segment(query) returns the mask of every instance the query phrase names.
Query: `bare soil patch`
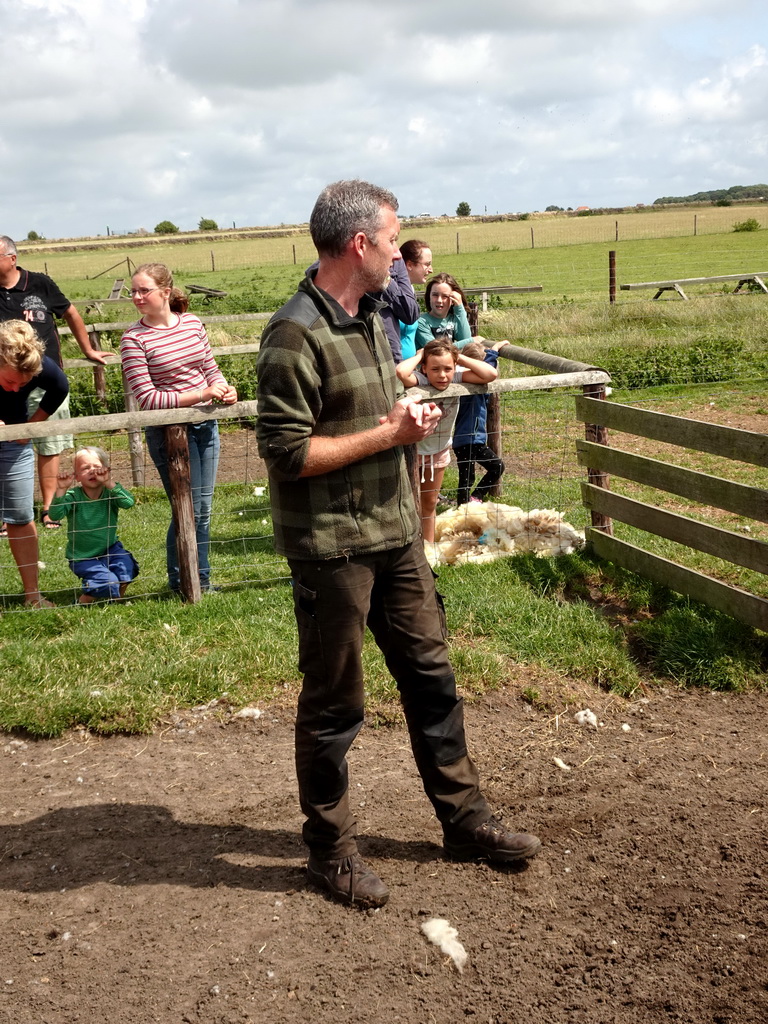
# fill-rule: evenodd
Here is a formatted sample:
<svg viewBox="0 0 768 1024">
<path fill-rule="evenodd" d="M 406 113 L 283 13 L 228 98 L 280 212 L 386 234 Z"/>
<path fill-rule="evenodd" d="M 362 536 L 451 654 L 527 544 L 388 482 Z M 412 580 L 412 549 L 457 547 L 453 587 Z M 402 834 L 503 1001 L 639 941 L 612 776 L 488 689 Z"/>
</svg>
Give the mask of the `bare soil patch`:
<svg viewBox="0 0 768 1024">
<path fill-rule="evenodd" d="M 151 1021 L 217 1024 L 366 1021 L 615 1024 L 738 1024 L 768 1020 L 765 807 L 768 769 L 765 736 L 768 696 L 657 693 L 630 704 L 592 690 L 585 697 L 603 724 L 597 729 L 579 727 L 570 710 L 559 715 L 526 705 L 513 690 L 487 696 L 467 710 L 470 737 L 489 797 L 509 822 L 540 834 L 544 851 L 522 871 L 452 863 L 442 859 L 439 830 L 413 767 L 406 732 L 400 727 L 364 730 L 351 753 L 351 793 L 359 819 L 361 851 L 392 889 L 388 906 L 367 913 L 335 904 L 306 886 L 292 750 L 292 708 L 265 708 L 259 720 L 218 719 L 212 710 L 181 717 L 149 737 L 100 739 L 78 732 L 56 741 L 0 740 L 0 1017 L 16 1024 L 146 1024 Z M 430 915 L 449 918 L 469 954 L 463 975 L 418 930 Z"/>
</svg>

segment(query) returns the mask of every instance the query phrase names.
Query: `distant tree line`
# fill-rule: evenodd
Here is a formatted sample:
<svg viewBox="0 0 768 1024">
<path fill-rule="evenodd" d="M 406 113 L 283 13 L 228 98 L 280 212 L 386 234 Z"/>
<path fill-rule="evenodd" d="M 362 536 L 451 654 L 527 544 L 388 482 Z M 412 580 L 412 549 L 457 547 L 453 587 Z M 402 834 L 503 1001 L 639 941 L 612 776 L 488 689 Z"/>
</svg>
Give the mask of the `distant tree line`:
<svg viewBox="0 0 768 1024">
<path fill-rule="evenodd" d="M 677 197 L 663 197 L 655 200 L 653 205 L 674 204 L 697 202 L 723 202 L 723 206 L 732 201 L 768 198 L 768 184 L 757 184 L 752 186 L 733 186 L 727 189 L 719 189 L 706 191 L 687 196 Z"/>
</svg>

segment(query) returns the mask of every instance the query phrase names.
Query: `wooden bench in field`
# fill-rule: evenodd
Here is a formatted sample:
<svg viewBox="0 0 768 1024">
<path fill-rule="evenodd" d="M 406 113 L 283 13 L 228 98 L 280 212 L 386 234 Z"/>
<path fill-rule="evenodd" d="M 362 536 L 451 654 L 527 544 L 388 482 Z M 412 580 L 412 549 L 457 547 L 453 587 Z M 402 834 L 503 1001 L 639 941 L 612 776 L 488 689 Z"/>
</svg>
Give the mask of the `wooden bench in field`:
<svg viewBox="0 0 768 1024">
<path fill-rule="evenodd" d="M 657 299 L 667 290 L 677 292 L 684 301 L 688 298 L 683 289 L 683 285 L 687 286 L 732 281 L 738 281 L 733 293 L 740 291 L 742 286 L 752 283 L 756 284 L 762 291 L 768 293 L 768 289 L 763 279 L 768 276 L 768 272 L 752 273 L 736 274 L 650 282 L 621 284 L 620 289 L 629 290 L 654 288 L 658 290 L 653 298 Z"/>
<path fill-rule="evenodd" d="M 189 293 L 203 294 L 204 298 L 204 302 L 207 303 L 214 298 L 221 298 L 226 297 L 228 293 L 225 291 L 214 289 L 199 285 L 189 284 L 185 286 Z"/>
<path fill-rule="evenodd" d="M 83 307 L 85 313 L 95 310 L 98 314 L 102 313 L 102 306 L 105 304 L 113 304 L 121 302 L 131 302 L 130 295 L 123 295 L 125 288 L 125 278 L 119 278 L 114 280 L 108 296 L 104 299 L 75 300 L 73 303 L 76 307 Z"/>
<path fill-rule="evenodd" d="M 516 286 L 509 285 L 505 286 L 484 286 L 461 288 L 466 296 L 474 295 L 478 295 L 482 296 L 482 311 L 487 312 L 488 296 L 492 294 L 504 294 L 534 292 L 541 292 L 543 289 L 542 285 Z M 423 299 L 426 291 L 416 291 L 417 298 Z"/>
</svg>

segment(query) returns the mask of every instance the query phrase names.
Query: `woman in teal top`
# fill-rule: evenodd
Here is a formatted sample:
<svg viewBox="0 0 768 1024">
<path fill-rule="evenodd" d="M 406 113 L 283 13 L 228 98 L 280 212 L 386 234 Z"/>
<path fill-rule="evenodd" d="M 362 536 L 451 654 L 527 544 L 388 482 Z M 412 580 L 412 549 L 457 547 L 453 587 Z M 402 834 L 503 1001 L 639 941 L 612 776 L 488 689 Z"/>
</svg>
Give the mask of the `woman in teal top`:
<svg viewBox="0 0 768 1024">
<path fill-rule="evenodd" d="M 450 341 L 460 350 L 473 339 L 466 312 L 464 295 L 456 280 L 449 274 L 441 273 L 434 276 L 427 285 L 425 299 L 429 312 L 420 317 L 417 323 L 415 341 L 417 349 L 423 348 L 426 343 L 436 338 L 443 338 Z"/>
</svg>

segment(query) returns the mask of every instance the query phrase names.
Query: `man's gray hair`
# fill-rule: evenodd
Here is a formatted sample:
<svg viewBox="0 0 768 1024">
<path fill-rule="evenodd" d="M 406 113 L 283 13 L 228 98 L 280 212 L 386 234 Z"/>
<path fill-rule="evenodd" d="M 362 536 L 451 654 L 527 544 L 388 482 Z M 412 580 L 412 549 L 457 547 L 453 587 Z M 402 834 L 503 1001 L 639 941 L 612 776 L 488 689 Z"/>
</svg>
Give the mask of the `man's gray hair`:
<svg viewBox="0 0 768 1024">
<path fill-rule="evenodd" d="M 373 238 L 381 227 L 381 209 L 386 206 L 396 212 L 399 205 L 395 196 L 389 190 L 358 179 L 338 181 L 327 186 L 318 197 L 310 218 L 310 233 L 318 254 L 336 259 L 342 255 L 348 241 L 359 232 L 365 233 L 369 238 Z"/>
<path fill-rule="evenodd" d="M 4 254 L 13 255 L 18 254 L 14 240 L 8 236 L 4 235 L 0 235 L 0 245 L 2 245 Z"/>
</svg>

